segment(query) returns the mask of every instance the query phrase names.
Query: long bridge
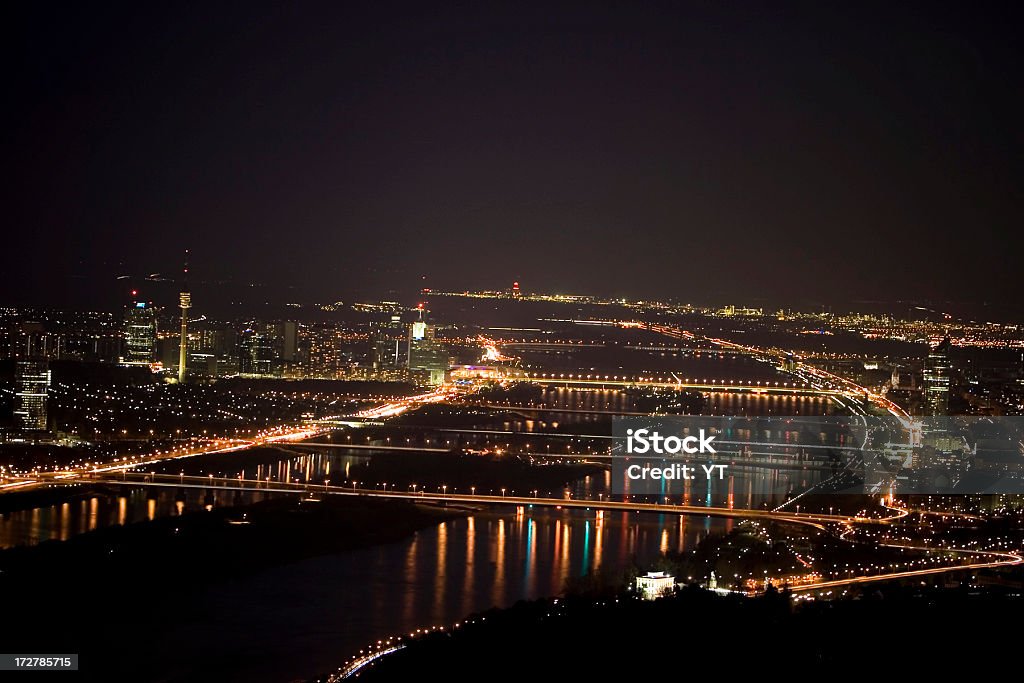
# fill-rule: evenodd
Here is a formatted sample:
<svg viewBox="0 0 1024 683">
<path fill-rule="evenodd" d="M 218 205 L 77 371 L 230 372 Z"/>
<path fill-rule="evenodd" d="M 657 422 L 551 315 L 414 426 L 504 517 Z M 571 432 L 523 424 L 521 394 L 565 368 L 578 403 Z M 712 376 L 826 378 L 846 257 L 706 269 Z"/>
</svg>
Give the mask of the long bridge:
<svg viewBox="0 0 1024 683">
<path fill-rule="evenodd" d="M 736 381 L 724 379 L 710 379 L 672 378 L 641 375 L 629 376 L 562 373 L 520 372 L 507 375 L 503 379 L 522 381 L 540 385 L 563 386 L 575 386 L 601 388 L 631 388 L 640 387 L 659 388 L 700 392 L 713 392 L 799 395 L 810 396 L 849 396 L 850 391 L 836 388 L 818 387 L 798 382 L 760 381 Z"/>
<path fill-rule="evenodd" d="M 225 477 L 144 473 L 123 471 L 117 475 L 95 473 L 74 478 L 63 483 L 100 483 L 113 485 L 162 487 L 166 488 L 261 492 L 287 494 L 326 495 L 452 504 L 502 505 L 603 510 L 704 516 L 739 519 L 751 519 L 793 523 L 823 528 L 828 524 L 871 523 L 882 523 L 900 516 L 877 518 L 830 514 L 785 512 L 781 511 L 626 501 L 561 498 L 517 495 L 503 488 L 501 495 L 470 493 L 411 491 L 370 489 L 323 484 L 245 479 L 238 477 Z"/>
</svg>

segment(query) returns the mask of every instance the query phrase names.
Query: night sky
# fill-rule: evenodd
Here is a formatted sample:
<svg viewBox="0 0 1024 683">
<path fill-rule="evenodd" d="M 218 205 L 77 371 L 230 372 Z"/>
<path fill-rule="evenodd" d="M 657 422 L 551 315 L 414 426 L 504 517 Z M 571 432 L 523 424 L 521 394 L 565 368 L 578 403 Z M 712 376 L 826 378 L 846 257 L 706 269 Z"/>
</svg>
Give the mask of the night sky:
<svg viewBox="0 0 1024 683">
<path fill-rule="evenodd" d="M 249 288 L 255 298 L 315 302 L 432 288 L 502 288 L 520 279 L 525 290 L 661 297 L 703 303 L 819 304 L 866 300 L 997 302 L 1024 299 L 1021 279 L 1024 88 L 1020 12 L 1013 4 L 767 3 L 517 3 L 508 5 L 408 3 L 114 3 L 50 2 L 5 9 L 7 206 L 0 302 L 116 308 L 128 284 L 117 276 L 176 275 L 184 247 L 190 247 L 197 302 Z"/>
</svg>

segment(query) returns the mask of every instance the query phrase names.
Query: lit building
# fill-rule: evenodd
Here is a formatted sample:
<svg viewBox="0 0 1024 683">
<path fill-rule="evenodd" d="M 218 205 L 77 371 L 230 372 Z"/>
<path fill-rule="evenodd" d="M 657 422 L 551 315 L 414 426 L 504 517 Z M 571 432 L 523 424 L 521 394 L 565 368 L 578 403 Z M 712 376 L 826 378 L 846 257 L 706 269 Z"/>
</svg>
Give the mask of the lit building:
<svg viewBox="0 0 1024 683">
<path fill-rule="evenodd" d="M 189 353 L 188 362 L 191 369 L 210 377 L 230 375 L 238 373 L 238 349 L 237 332 L 233 325 L 203 320 L 193 322 L 189 332 Z"/>
<path fill-rule="evenodd" d="M 125 345 L 124 354 L 121 358 L 121 363 L 127 365 L 149 365 L 154 361 L 157 327 L 156 312 L 152 305 L 145 302 L 138 301 L 133 303 L 126 309 L 124 325 L 124 335 Z"/>
<path fill-rule="evenodd" d="M 923 376 L 924 382 L 924 411 L 926 415 L 934 416 L 939 415 L 947 415 L 949 411 L 949 401 L 951 378 L 951 366 L 949 355 L 951 344 L 948 335 L 939 343 L 931 348 L 925 363 Z"/>
<path fill-rule="evenodd" d="M 45 430 L 47 426 L 47 397 L 51 378 L 47 360 L 20 360 L 16 362 L 15 375 L 15 381 L 16 389 L 14 414 L 21 427 L 26 430 Z"/>
<path fill-rule="evenodd" d="M 645 576 L 636 576 L 636 588 L 645 600 L 652 600 L 666 595 L 674 589 L 675 583 L 675 577 L 662 571 L 657 572 L 648 572 Z"/>
<path fill-rule="evenodd" d="M 301 373 L 299 361 L 299 327 L 295 321 L 273 322 L 266 323 L 253 321 L 238 336 L 238 370 L 241 375 L 255 377 L 272 377 L 293 376 Z"/>
<path fill-rule="evenodd" d="M 407 366 L 410 371 L 420 371 L 429 374 L 428 381 L 431 385 L 439 385 L 444 383 L 447 374 L 451 366 L 451 360 L 445 348 L 435 337 L 435 328 L 421 320 L 412 323 L 409 328 Z"/>
<path fill-rule="evenodd" d="M 373 354 L 373 369 L 378 370 L 393 370 L 399 368 L 404 356 L 402 352 L 403 336 L 403 328 L 400 315 L 391 315 L 390 321 L 375 324 L 372 332 Z"/>
<path fill-rule="evenodd" d="M 285 321 L 277 324 L 276 329 L 276 339 L 280 354 L 281 360 L 288 364 L 292 364 L 296 362 L 298 355 L 298 323 L 294 321 Z"/>
<path fill-rule="evenodd" d="M 239 337 L 239 371 L 243 376 L 258 377 L 265 377 L 274 376 L 277 365 L 278 355 L 275 351 L 275 341 L 272 328 L 266 325 L 255 324 L 242 331 Z"/>
<path fill-rule="evenodd" d="M 333 326 L 320 324 L 308 326 L 305 330 L 305 373 L 307 377 L 326 378 L 337 378 L 343 361 L 339 344 L 342 333 Z"/>
</svg>

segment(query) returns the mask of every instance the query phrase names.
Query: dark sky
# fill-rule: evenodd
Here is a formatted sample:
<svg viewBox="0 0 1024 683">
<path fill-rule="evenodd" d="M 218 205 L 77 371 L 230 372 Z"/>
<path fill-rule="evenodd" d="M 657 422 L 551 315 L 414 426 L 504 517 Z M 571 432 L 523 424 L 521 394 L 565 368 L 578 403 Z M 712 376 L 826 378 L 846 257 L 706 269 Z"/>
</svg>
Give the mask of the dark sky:
<svg viewBox="0 0 1024 683">
<path fill-rule="evenodd" d="M 1020 12 L 1011 3 L 907 4 L 848 2 L 578 3 L 453 4 L 325 3 L 30 3 L 5 13 L 8 191 L 1 301 L 116 307 L 121 274 L 174 273 L 185 245 L 192 249 L 195 290 L 258 284 L 259 297 L 327 301 L 358 292 L 414 291 L 421 277 L 434 288 L 499 288 L 518 278 L 525 289 L 671 297 L 689 301 L 798 303 L 861 300 L 1003 301 L 1021 299 L 1023 103 Z"/>
</svg>

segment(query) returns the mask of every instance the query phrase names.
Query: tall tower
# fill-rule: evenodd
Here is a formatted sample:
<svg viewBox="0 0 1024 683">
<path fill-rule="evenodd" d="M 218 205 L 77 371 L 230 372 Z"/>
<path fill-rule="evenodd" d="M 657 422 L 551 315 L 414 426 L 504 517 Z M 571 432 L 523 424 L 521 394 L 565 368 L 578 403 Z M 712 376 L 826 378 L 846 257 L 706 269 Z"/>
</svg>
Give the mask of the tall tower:
<svg viewBox="0 0 1024 683">
<path fill-rule="evenodd" d="M 183 287 L 180 293 L 181 323 L 181 328 L 179 346 L 178 383 L 184 383 L 186 375 L 187 351 L 187 320 L 188 310 L 191 306 L 191 300 L 188 283 L 188 252 L 186 249 L 184 272 Z"/>
<path fill-rule="evenodd" d="M 15 383 L 16 387 L 14 415 L 23 429 L 28 430 L 45 430 L 47 426 L 47 401 L 51 378 L 47 360 L 41 358 L 31 359 L 17 360 L 15 368 Z"/>
<path fill-rule="evenodd" d="M 124 323 L 124 341 L 125 353 L 121 358 L 121 363 L 127 365 L 150 365 L 153 361 L 156 344 L 157 322 L 155 309 L 150 303 L 136 299 L 126 308 Z M 133 290 L 131 296 L 136 297 L 137 291 Z"/>
<path fill-rule="evenodd" d="M 947 415 L 949 411 L 949 400 L 951 384 L 951 365 L 949 355 L 952 343 L 947 335 L 942 341 L 930 349 L 925 363 L 923 376 L 925 393 L 925 415 L 938 416 Z"/>
</svg>

